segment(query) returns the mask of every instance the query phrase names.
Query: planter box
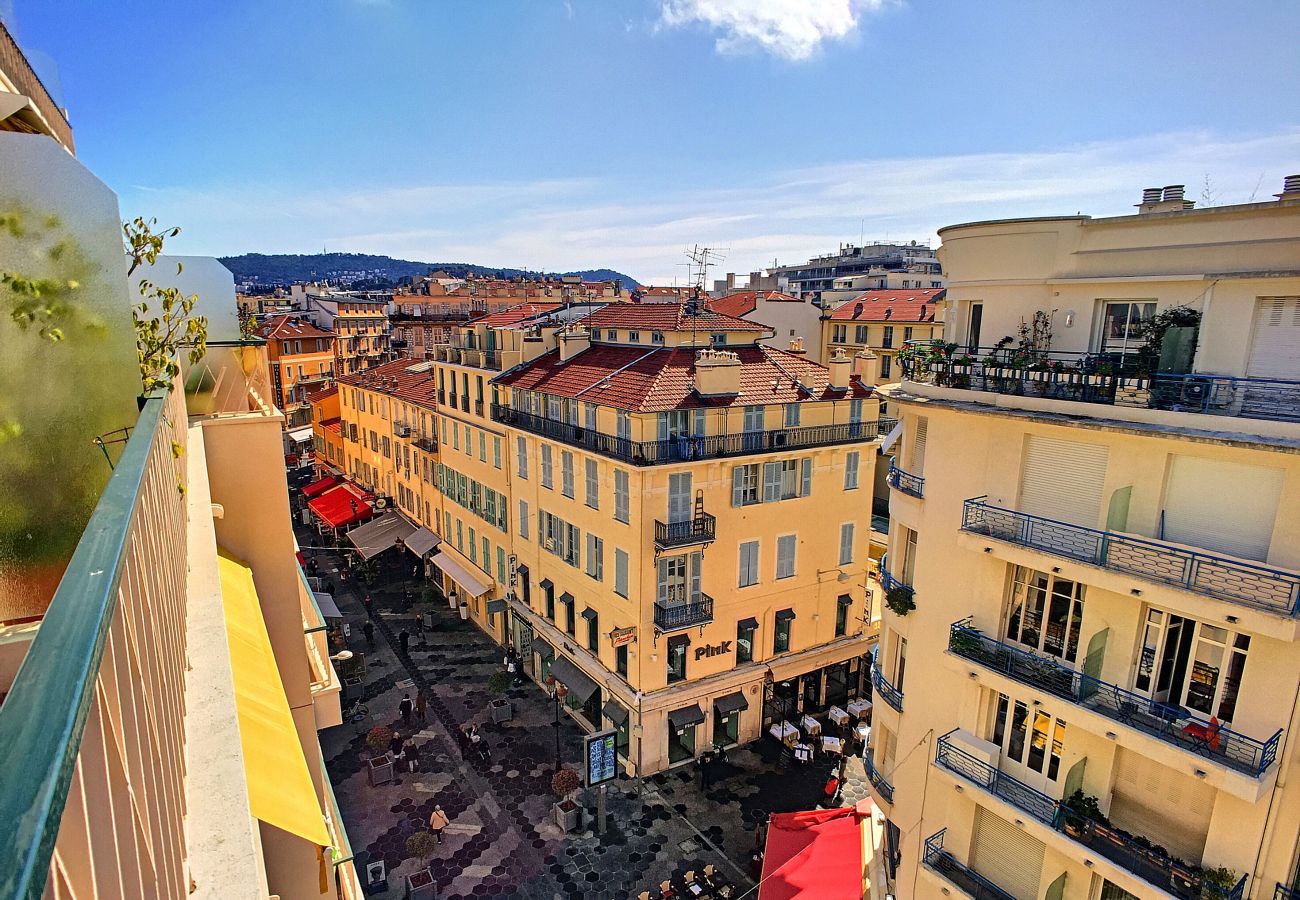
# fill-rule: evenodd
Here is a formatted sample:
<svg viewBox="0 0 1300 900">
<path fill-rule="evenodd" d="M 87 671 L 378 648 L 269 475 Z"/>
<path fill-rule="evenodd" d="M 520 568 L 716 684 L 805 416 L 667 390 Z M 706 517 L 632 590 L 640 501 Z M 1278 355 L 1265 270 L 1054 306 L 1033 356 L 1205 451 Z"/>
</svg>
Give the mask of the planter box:
<svg viewBox="0 0 1300 900">
<path fill-rule="evenodd" d="M 973 367 L 968 364 L 953 364 L 951 367 L 951 371 L 955 374 L 960 375 L 970 375 Z"/>
<path fill-rule="evenodd" d="M 1084 380 L 1086 384 L 1094 386 L 1099 386 L 1104 384 L 1109 376 L 1092 374 L 1084 376 Z"/>
<path fill-rule="evenodd" d="M 436 896 L 436 886 L 428 869 L 424 869 L 405 877 L 406 887 L 406 899 L 411 900 L 433 900 Z"/>
<path fill-rule="evenodd" d="M 394 765 L 392 759 L 387 755 L 379 757 L 375 757 L 369 760 L 367 768 L 370 785 L 375 786 L 394 781 Z"/>
<path fill-rule="evenodd" d="M 1141 378 L 1122 378 L 1120 381 L 1120 388 L 1129 389 L 1140 391 L 1144 391 L 1148 389 L 1149 385 L 1149 379 Z"/>
<path fill-rule="evenodd" d="M 426 630 L 431 631 L 434 629 L 434 618 L 432 613 L 427 613 L 423 615 L 423 625 Z"/>
<path fill-rule="evenodd" d="M 1048 381 L 1051 377 L 1051 372 L 1032 370 L 1025 373 L 1026 377 L 1031 381 L 1042 382 Z"/>
<path fill-rule="evenodd" d="M 557 826 L 566 832 L 571 832 L 577 829 L 581 816 L 581 809 L 573 800 L 564 800 L 553 805 L 555 819 Z"/>
<path fill-rule="evenodd" d="M 508 700 L 502 699 L 497 699 L 490 702 L 490 714 L 491 720 L 495 723 L 500 723 L 512 720 L 512 708 Z"/>
</svg>

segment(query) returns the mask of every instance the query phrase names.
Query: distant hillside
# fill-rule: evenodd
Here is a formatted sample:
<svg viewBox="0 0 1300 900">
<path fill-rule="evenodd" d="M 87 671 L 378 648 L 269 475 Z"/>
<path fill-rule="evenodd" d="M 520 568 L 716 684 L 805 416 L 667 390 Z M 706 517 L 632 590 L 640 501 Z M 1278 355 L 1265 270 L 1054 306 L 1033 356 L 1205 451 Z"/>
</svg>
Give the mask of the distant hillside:
<svg viewBox="0 0 1300 900">
<path fill-rule="evenodd" d="M 474 275 L 512 277 L 525 273 L 519 269 L 486 267 L 468 263 L 420 262 L 369 254 L 347 253 L 307 254 L 271 254 L 250 253 L 237 256 L 220 258 L 222 263 L 234 274 L 236 282 L 253 282 L 270 286 L 317 280 L 376 283 L 397 281 L 402 278 L 422 276 L 434 270 L 444 271 L 455 277 Z M 620 279 L 626 288 L 639 287 L 639 283 L 631 277 L 613 270 L 601 269 L 549 274 L 579 275 L 587 280 L 605 280 Z"/>
</svg>

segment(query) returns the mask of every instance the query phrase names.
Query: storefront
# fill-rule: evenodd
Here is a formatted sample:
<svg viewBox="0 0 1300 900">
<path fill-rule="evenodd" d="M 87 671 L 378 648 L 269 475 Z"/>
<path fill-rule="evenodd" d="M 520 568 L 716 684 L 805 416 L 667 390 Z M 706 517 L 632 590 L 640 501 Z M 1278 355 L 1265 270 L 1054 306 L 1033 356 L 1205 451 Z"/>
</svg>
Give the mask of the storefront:
<svg viewBox="0 0 1300 900">
<path fill-rule="evenodd" d="M 610 726 L 616 729 L 616 749 L 619 756 L 626 760 L 631 759 L 630 746 L 630 718 L 628 710 L 615 700 L 611 699 L 606 701 L 603 707 L 603 713 Z"/>
<path fill-rule="evenodd" d="M 563 701 L 567 709 L 581 717 L 592 731 L 599 729 L 603 716 L 601 691 L 598 684 L 566 657 L 558 655 L 551 664 L 550 673 L 558 683 L 564 684 L 569 691 Z"/>
<path fill-rule="evenodd" d="M 521 616 L 515 614 L 512 618 L 513 630 L 513 646 L 518 654 L 525 673 L 532 676 L 536 671 L 533 648 L 534 640 L 534 632 L 530 623 Z"/>
<path fill-rule="evenodd" d="M 765 685 L 763 711 L 763 729 L 779 721 L 794 721 L 805 715 L 820 715 L 833 705 L 843 708 L 851 700 L 870 695 L 870 654 L 863 656 L 857 656 L 803 673 L 771 681 Z"/>
<path fill-rule="evenodd" d="M 714 698 L 712 706 L 714 715 L 713 732 L 713 743 L 718 746 L 729 747 L 739 743 L 741 713 L 748 708 L 748 703 L 741 690 Z"/>
<path fill-rule="evenodd" d="M 692 760 L 696 754 L 698 726 L 705 721 L 705 714 L 697 703 L 669 711 L 667 718 L 668 737 L 668 761 L 670 766 Z"/>
<path fill-rule="evenodd" d="M 534 637 L 531 644 L 531 648 L 535 653 L 537 661 L 536 668 L 536 681 L 544 684 L 551 675 L 551 667 L 555 657 L 555 652 L 549 643 L 539 637 Z"/>
</svg>

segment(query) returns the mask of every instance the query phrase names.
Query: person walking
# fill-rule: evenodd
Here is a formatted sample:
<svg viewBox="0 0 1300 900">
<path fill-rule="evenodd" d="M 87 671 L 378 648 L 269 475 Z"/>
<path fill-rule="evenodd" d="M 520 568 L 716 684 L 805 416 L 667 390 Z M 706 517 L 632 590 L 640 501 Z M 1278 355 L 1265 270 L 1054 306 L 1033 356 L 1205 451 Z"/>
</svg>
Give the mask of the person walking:
<svg viewBox="0 0 1300 900">
<path fill-rule="evenodd" d="M 374 649 L 374 623 L 368 619 L 364 624 L 362 629 L 368 644 L 369 649 Z"/>
<path fill-rule="evenodd" d="M 426 711 L 427 699 L 422 689 L 417 691 L 417 696 L 415 700 L 415 715 L 421 725 L 426 724 Z"/>
<path fill-rule="evenodd" d="M 399 703 L 399 710 L 405 726 L 409 727 L 411 723 L 411 718 L 413 711 L 413 703 L 408 693 L 404 693 L 402 700 Z"/>
<path fill-rule="evenodd" d="M 405 743 L 399 732 L 395 731 L 389 745 L 389 751 L 395 759 L 401 756 L 404 749 Z"/>
<path fill-rule="evenodd" d="M 430 818 L 430 828 L 440 845 L 443 841 L 443 834 L 444 830 L 449 824 L 449 818 L 440 805 L 436 805 Z"/>
<path fill-rule="evenodd" d="M 368 617 L 373 618 L 373 601 L 370 595 L 368 593 L 363 599 L 363 605 Z"/>
<path fill-rule="evenodd" d="M 400 651 L 403 657 L 408 656 L 408 651 L 410 636 L 409 632 L 404 626 L 399 634 Z"/>
</svg>

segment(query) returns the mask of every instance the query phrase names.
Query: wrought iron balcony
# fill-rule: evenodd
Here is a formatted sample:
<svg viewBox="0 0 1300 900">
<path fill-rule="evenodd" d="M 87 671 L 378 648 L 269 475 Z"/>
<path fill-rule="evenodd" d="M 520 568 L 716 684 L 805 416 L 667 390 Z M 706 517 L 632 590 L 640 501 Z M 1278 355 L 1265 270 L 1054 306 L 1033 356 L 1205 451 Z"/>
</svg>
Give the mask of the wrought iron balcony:
<svg viewBox="0 0 1300 900">
<path fill-rule="evenodd" d="M 494 371 L 500 371 L 502 367 L 500 350 L 437 341 L 434 346 L 434 354 L 438 361 Z"/>
<path fill-rule="evenodd" d="M 952 731 L 938 739 L 936 753 L 936 764 L 1004 800 L 1020 810 L 1044 823 L 1055 827 L 1058 813 L 1058 802 L 1040 791 L 1001 771 L 992 765 L 968 753 L 951 741 Z"/>
<path fill-rule="evenodd" d="M 634 441 L 571 424 L 516 410 L 506 404 L 491 405 L 491 419 L 502 424 L 515 427 L 592 452 L 640 466 L 719 458 L 871 441 L 879 437 L 881 425 L 887 420 L 705 436 L 683 436 L 655 441 Z"/>
<path fill-rule="evenodd" d="M 881 575 L 881 584 L 887 594 L 896 589 L 904 591 L 911 597 L 914 593 L 914 589 L 888 571 L 884 571 Z"/>
<path fill-rule="evenodd" d="M 417 448 L 426 452 L 432 453 L 437 451 L 437 440 L 435 436 L 431 435 L 421 435 L 416 437 L 414 444 Z"/>
<path fill-rule="evenodd" d="M 957 861 L 950 853 L 943 849 L 944 829 L 926 839 L 924 846 L 923 864 L 952 883 L 975 900 L 1016 900 L 1013 896 L 967 866 Z"/>
<path fill-rule="evenodd" d="M 1201 595 L 1293 617 L 1300 615 L 1300 574 L 1240 560 L 1188 550 L 1153 540 L 1085 527 L 993 506 L 982 496 L 965 501 L 962 530 L 1014 544 L 1024 546 L 1154 582 L 1176 586 Z"/>
<path fill-rule="evenodd" d="M 1288 886 L 1281 883 L 1277 883 L 1274 894 L 1274 900 L 1300 900 L 1300 886 L 1293 885 Z"/>
<path fill-rule="evenodd" d="M 869 752 L 863 752 L 863 758 L 865 771 L 868 779 L 879 794 L 886 802 L 892 804 L 894 797 L 893 793 L 894 789 L 892 785 L 876 767 L 874 763 L 873 754 Z"/>
<path fill-rule="evenodd" d="M 667 523 L 655 520 L 655 546 L 659 549 L 665 549 L 711 543 L 715 540 L 716 518 L 707 512 L 683 522 Z"/>
<path fill-rule="evenodd" d="M 1264 742 L 1233 731 L 1215 719 L 1209 719 L 1181 707 L 1163 703 L 1073 670 L 1053 660 L 991 638 L 963 620 L 950 626 L 949 651 L 1018 681 L 1074 703 L 1191 753 L 1198 754 L 1230 768 L 1257 777 L 1261 776 L 1275 763 L 1282 734 L 1281 728 Z"/>
<path fill-rule="evenodd" d="M 701 593 L 694 599 L 678 603 L 656 601 L 654 613 L 654 623 L 657 630 L 663 633 L 709 624 L 713 621 L 713 598 Z"/>
<path fill-rule="evenodd" d="M 903 710 L 903 692 L 897 689 L 886 679 L 878 666 L 874 666 L 872 672 L 872 682 L 875 693 L 900 714 Z"/>
<path fill-rule="evenodd" d="M 904 493 L 917 498 L 923 498 L 924 484 L 925 480 L 923 477 L 911 474 L 897 467 L 891 462 L 888 473 L 887 482 L 890 486 Z"/>
</svg>

